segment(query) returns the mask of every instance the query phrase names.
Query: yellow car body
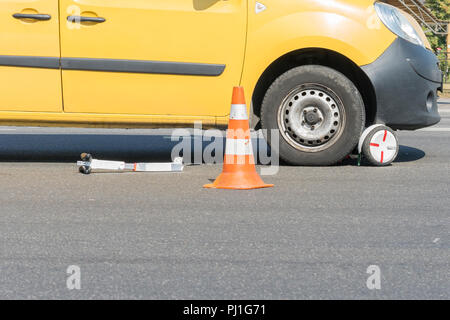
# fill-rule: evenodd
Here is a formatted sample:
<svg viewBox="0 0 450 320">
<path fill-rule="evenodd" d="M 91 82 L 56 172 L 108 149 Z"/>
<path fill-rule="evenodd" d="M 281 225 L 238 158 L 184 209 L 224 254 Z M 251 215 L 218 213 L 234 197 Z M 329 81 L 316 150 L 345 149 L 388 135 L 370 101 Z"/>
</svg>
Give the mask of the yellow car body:
<svg viewBox="0 0 450 320">
<path fill-rule="evenodd" d="M 373 0 L 103 0 L 2 0 L 0 4 L 0 125 L 131 127 L 191 126 L 195 121 L 202 121 L 204 127 L 222 127 L 227 125 L 232 87 L 241 85 L 245 88 L 248 106 L 258 117 L 262 99 L 271 82 L 283 73 L 289 56 L 289 67 L 295 67 L 295 61 L 304 65 L 312 57 L 327 56 L 321 63 L 332 57 L 338 66 L 344 60 L 352 74 L 361 73 L 363 67 L 374 63 L 399 38 L 382 23 L 376 12 Z M 374 84 L 364 76 L 360 75 L 353 80 L 362 92 L 368 115 L 368 122 L 389 122 L 389 116 L 377 109 L 377 92 Z M 437 122 L 435 114 L 433 119 L 408 125 L 413 129 Z M 430 46 L 419 26 L 408 16 L 425 44 L 425 48 Z M 368 70 L 372 75 L 383 72 Z M 421 97 L 421 104 L 430 103 Z"/>
<path fill-rule="evenodd" d="M 250 103 L 258 80 L 271 63 L 291 52 L 305 48 L 324 48 L 341 54 L 360 66 L 369 64 L 377 59 L 395 39 L 395 35 L 382 25 L 375 13 L 372 1 L 350 0 L 345 1 L 331 0 L 262 0 L 265 10 L 257 13 L 255 0 L 108 0 L 5 0 L 0 2 L 0 65 L 0 120 L 2 124 L 100 126 L 146 126 L 187 125 L 200 120 L 207 126 L 226 125 L 229 111 L 230 94 L 232 86 L 243 85 Z M 197 75 L 126 72 L 90 70 L 84 65 L 67 70 L 63 64 L 66 58 L 81 58 L 105 60 L 143 61 L 224 65 L 224 71 L 219 75 Z M 104 17 L 105 23 L 68 21 L 68 16 Z M 12 16 L 16 14 L 44 14 L 52 16 L 49 20 L 16 19 Z M 54 59 L 52 67 L 45 67 L 45 57 Z M 15 65 L 8 64 L 14 56 L 19 58 Z M 36 64 L 27 61 L 26 57 L 36 58 Z"/>
</svg>

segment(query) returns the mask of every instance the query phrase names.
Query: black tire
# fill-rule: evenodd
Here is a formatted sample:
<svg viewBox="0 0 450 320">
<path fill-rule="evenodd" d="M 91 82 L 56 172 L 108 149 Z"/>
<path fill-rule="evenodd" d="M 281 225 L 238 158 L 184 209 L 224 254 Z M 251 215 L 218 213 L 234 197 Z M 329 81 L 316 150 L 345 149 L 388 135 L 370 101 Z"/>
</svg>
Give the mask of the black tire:
<svg viewBox="0 0 450 320">
<path fill-rule="evenodd" d="M 346 77 L 342 73 L 327 67 L 315 65 L 297 67 L 288 71 L 275 80 L 266 93 L 261 110 L 261 124 L 269 144 L 274 152 L 278 153 L 283 160 L 292 165 L 319 166 L 332 165 L 340 161 L 352 152 L 357 145 L 365 124 L 365 109 L 363 100 L 356 86 Z M 339 109 L 344 119 L 340 125 L 339 132 L 332 138 L 324 137 L 331 140 L 319 140 L 320 145 L 316 149 L 311 149 L 285 136 L 287 131 L 280 127 L 279 113 L 286 100 L 294 90 L 307 88 L 312 85 L 322 88 L 339 103 Z M 279 147 L 272 143 L 270 129 L 280 131 Z"/>
<path fill-rule="evenodd" d="M 398 155 L 399 151 L 399 145 L 398 138 L 395 132 L 390 128 L 386 126 L 379 126 L 367 135 L 363 143 L 362 152 L 364 156 L 364 159 L 368 161 L 371 165 L 379 167 L 383 167 L 391 165 L 396 159 Z M 380 162 L 379 160 L 375 159 L 370 151 L 372 138 L 380 131 L 387 131 L 391 133 L 395 139 L 395 146 L 396 148 L 394 156 L 387 161 Z"/>
</svg>

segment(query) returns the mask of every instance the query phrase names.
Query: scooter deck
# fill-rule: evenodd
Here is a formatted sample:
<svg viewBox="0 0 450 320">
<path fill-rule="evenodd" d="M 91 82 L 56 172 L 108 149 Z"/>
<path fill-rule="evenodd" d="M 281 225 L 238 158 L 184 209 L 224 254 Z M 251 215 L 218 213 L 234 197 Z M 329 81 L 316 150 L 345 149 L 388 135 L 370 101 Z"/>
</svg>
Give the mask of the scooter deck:
<svg viewBox="0 0 450 320">
<path fill-rule="evenodd" d="M 93 159 L 91 155 L 87 154 L 82 154 L 82 161 L 78 161 L 77 164 L 81 173 L 88 174 L 93 170 L 112 171 L 121 171 L 144 172 L 182 172 L 184 168 L 183 162 L 183 158 L 176 158 L 173 162 L 169 163 L 128 163 L 120 161 L 113 161 Z"/>
</svg>

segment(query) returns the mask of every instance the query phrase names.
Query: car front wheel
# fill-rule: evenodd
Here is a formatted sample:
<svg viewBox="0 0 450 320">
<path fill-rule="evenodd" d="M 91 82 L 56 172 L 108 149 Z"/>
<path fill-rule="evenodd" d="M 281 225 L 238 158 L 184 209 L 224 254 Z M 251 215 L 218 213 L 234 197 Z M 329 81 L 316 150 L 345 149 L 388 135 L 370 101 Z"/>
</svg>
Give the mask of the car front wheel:
<svg viewBox="0 0 450 320">
<path fill-rule="evenodd" d="M 365 122 L 365 112 L 363 100 L 359 92 L 353 83 L 341 73 L 328 67 L 316 65 L 309 65 L 295 68 L 290 70 L 276 79 L 266 93 L 261 110 L 261 124 L 269 144 L 276 153 L 285 161 L 294 165 L 318 166 L 334 164 L 350 154 L 357 144 L 363 130 Z M 271 140 L 278 135 L 271 134 L 270 130 L 278 130 L 280 143 L 276 144 Z"/>
</svg>

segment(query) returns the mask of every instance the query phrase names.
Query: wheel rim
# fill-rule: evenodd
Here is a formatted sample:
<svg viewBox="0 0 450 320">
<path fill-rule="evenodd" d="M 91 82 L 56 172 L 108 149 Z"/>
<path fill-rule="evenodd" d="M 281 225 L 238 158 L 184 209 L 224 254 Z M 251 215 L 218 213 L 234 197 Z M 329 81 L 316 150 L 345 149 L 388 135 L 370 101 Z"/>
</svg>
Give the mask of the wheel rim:
<svg viewBox="0 0 450 320">
<path fill-rule="evenodd" d="M 305 84 L 292 90 L 283 101 L 279 109 L 278 116 L 278 124 L 282 135 L 289 144 L 295 148 L 303 151 L 312 152 L 318 152 L 328 148 L 336 142 L 342 134 L 345 124 L 345 110 L 340 99 L 331 89 L 319 84 Z"/>
<path fill-rule="evenodd" d="M 370 141 L 370 153 L 374 160 L 381 164 L 386 164 L 392 162 L 395 158 L 397 154 L 398 147 L 398 143 L 396 138 L 394 134 L 387 130 L 380 130 L 373 135 Z"/>
</svg>

